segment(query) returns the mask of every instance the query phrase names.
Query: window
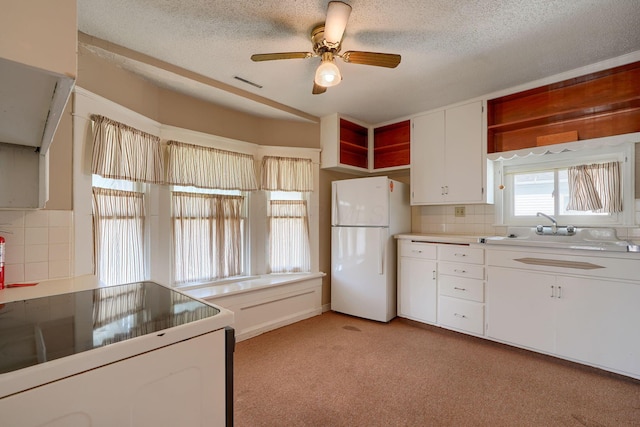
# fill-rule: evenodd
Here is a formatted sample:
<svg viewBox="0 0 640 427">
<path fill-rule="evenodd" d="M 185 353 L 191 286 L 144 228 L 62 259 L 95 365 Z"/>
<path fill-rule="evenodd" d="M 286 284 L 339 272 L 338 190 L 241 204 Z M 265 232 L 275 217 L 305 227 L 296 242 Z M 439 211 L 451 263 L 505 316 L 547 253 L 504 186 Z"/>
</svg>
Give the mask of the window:
<svg viewBox="0 0 640 427">
<path fill-rule="evenodd" d="M 308 224 L 307 202 L 301 192 L 270 191 L 269 196 L 268 219 L 268 272 L 275 273 L 308 272 L 310 268 L 309 223 Z"/>
<path fill-rule="evenodd" d="M 509 225 L 532 225 L 540 223 L 541 219 L 535 215 L 539 212 L 553 216 L 561 223 L 565 224 L 591 226 L 625 224 L 629 215 L 633 216 L 633 203 L 623 204 L 625 186 L 625 180 L 629 181 L 629 154 L 625 149 L 617 148 L 584 153 L 580 152 L 566 152 L 538 157 L 533 160 L 527 158 L 507 161 L 503 166 L 503 193 L 502 207 L 503 223 Z M 600 192 L 605 206 L 595 203 L 587 204 L 589 196 L 583 181 L 590 181 L 592 193 Z M 610 171 L 605 166 L 612 166 Z M 593 198 L 600 200 L 596 194 Z"/>
<path fill-rule="evenodd" d="M 145 194 L 134 189 L 142 185 L 120 180 L 111 180 L 94 176 L 93 198 L 94 236 L 96 259 L 96 273 L 100 281 L 107 285 L 130 283 L 145 280 L 147 276 L 145 242 Z"/>
<path fill-rule="evenodd" d="M 201 282 L 242 275 L 244 271 L 245 228 L 246 218 L 244 206 L 244 198 L 239 191 L 229 190 L 208 190 L 189 187 L 174 186 L 172 194 L 172 207 L 174 266 L 174 283 L 178 285 L 188 283 Z"/>
</svg>

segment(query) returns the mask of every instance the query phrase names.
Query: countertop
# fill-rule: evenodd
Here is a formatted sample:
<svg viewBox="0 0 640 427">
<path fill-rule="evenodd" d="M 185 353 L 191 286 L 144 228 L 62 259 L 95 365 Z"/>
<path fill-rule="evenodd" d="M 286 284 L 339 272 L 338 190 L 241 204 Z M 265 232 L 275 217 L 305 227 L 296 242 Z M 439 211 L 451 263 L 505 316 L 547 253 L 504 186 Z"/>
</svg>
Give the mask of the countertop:
<svg viewBox="0 0 640 427">
<path fill-rule="evenodd" d="M 96 288 L 101 286 L 95 275 L 86 275 L 69 278 L 39 281 L 35 286 L 16 287 L 14 288 L 7 288 L 0 290 L 0 303 L 4 303 L 22 300 L 49 296 Z"/>
</svg>

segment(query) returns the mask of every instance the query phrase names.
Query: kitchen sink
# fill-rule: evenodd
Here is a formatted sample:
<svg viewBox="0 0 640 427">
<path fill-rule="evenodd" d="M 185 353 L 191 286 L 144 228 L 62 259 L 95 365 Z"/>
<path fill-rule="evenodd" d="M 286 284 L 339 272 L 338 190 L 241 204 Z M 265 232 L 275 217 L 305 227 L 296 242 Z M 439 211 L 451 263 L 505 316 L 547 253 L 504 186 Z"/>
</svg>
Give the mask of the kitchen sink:
<svg viewBox="0 0 640 427">
<path fill-rule="evenodd" d="M 575 234 L 569 235 L 540 234 L 536 233 L 536 227 L 509 227 L 506 236 L 495 236 L 480 238 L 479 242 L 491 245 L 507 245 L 541 247 L 551 248 L 622 252 L 640 252 L 640 246 L 623 240 L 618 239 L 614 228 L 575 228 Z"/>
</svg>

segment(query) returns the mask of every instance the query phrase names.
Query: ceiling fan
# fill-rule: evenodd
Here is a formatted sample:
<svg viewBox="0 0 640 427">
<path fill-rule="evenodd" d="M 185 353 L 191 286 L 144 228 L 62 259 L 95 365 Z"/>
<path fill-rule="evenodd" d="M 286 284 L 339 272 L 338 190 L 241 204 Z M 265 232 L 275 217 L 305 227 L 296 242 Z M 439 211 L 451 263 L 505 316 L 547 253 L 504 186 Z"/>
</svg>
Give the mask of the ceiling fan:
<svg viewBox="0 0 640 427">
<path fill-rule="evenodd" d="M 305 59 L 315 57 L 321 57 L 321 62 L 315 73 L 314 84 L 312 94 L 320 94 L 325 92 L 327 88 L 339 84 L 342 79 L 340 72 L 334 61 L 334 57 L 340 57 L 344 62 L 358 64 L 395 68 L 401 62 L 401 56 L 396 54 L 356 51 L 347 51 L 340 54 L 342 39 L 351 10 L 351 6 L 341 1 L 330 1 L 328 4 L 326 22 L 314 27 L 311 32 L 311 39 L 313 47 L 313 52 L 293 52 L 277 53 L 255 54 L 250 57 L 254 61 L 263 61 L 287 59 Z"/>
</svg>

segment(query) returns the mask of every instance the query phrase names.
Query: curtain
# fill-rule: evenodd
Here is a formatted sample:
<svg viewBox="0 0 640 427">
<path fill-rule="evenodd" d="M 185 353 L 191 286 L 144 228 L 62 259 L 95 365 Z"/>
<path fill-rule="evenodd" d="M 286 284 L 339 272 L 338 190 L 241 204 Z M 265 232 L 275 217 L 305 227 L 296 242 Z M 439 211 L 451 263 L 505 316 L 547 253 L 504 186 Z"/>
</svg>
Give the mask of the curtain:
<svg viewBox="0 0 640 427">
<path fill-rule="evenodd" d="M 621 183 L 619 162 L 610 162 L 601 164 L 581 165 L 568 168 L 569 202 L 566 210 L 585 211 L 592 211 L 598 213 L 613 213 L 622 211 Z"/>
<path fill-rule="evenodd" d="M 99 280 L 108 285 L 130 283 L 145 280 L 146 276 L 144 257 L 144 222 L 145 218 L 144 195 L 140 193 L 99 188 L 93 187 L 94 242 L 96 255 L 96 267 Z"/>
<path fill-rule="evenodd" d="M 93 144 L 92 173 L 108 178 L 160 184 L 164 179 L 164 158 L 159 138 L 123 124 L 114 121 L 102 116 L 93 115 Z"/>
<path fill-rule="evenodd" d="M 173 216 L 175 283 L 205 281 L 238 275 L 242 273 L 242 243 L 243 239 L 241 210 L 243 201 L 242 196 L 228 196 L 222 195 L 172 192 Z"/>
<path fill-rule="evenodd" d="M 183 143 L 176 141 L 168 141 L 168 164 L 167 181 L 171 184 L 204 188 L 230 190 L 252 191 L 257 189 L 253 155 L 251 155 Z"/>
<path fill-rule="evenodd" d="M 312 163 L 311 159 L 265 156 L 262 161 L 261 186 L 262 190 L 279 191 L 286 191 L 309 192 L 313 191 L 313 180 Z"/>
<path fill-rule="evenodd" d="M 271 200 L 270 205 L 269 228 L 269 272 L 274 273 L 305 272 L 310 271 L 309 227 L 306 200 Z"/>
</svg>

